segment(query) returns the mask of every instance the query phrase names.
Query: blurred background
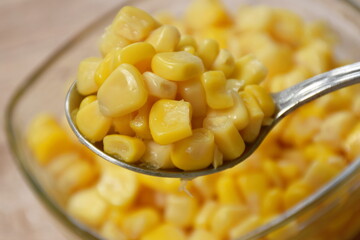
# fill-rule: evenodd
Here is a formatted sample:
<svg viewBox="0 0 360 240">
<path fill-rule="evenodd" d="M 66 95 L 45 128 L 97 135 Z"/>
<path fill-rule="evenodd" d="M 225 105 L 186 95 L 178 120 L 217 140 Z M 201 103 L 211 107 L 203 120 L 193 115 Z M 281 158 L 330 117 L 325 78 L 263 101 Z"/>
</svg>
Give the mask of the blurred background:
<svg viewBox="0 0 360 240">
<path fill-rule="evenodd" d="M 120 4 L 122 0 L 64 0 L 60 1 L 54 0 L 0 0 L 0 102 L 1 122 L 0 141 L 0 154 L 1 158 L 0 169 L 0 240 L 18 240 L 22 239 L 37 240 L 51 239 L 56 240 L 65 240 L 55 222 L 32 193 L 17 170 L 5 140 L 4 125 L 4 111 L 11 95 L 14 91 L 35 68 L 45 61 L 48 56 L 64 42 L 91 22 L 115 6 Z"/>
</svg>

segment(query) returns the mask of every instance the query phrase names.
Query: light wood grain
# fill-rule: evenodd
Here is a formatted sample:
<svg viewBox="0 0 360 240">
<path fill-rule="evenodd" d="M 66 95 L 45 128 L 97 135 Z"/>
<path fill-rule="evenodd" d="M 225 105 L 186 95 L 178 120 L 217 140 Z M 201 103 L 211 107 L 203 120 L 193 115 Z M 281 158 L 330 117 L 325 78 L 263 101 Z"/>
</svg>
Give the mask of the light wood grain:
<svg viewBox="0 0 360 240">
<path fill-rule="evenodd" d="M 0 111 L 3 115 L 0 119 L 0 126 L 4 125 L 3 113 L 11 94 L 15 89 L 34 68 L 42 63 L 48 55 L 62 43 L 88 24 L 114 6 L 119 4 L 119 1 L 110 0 L 0 0 L 0 7 Z M 4 131 L 0 131 L 0 240 L 62 240 L 66 239 L 58 225 L 29 189 L 16 168 L 6 144 Z"/>
</svg>

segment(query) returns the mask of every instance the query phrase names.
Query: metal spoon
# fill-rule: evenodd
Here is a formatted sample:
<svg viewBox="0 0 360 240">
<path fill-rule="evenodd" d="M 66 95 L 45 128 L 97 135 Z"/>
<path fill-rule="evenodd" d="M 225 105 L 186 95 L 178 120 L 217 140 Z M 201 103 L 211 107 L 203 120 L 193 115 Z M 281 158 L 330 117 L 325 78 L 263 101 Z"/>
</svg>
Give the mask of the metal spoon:
<svg viewBox="0 0 360 240">
<path fill-rule="evenodd" d="M 360 82 L 360 61 L 353 64 L 341 67 L 313 77 L 280 92 L 272 94 L 277 110 L 271 125 L 262 127 L 258 137 L 254 142 L 246 144 L 246 148 L 243 154 L 239 157 L 230 161 L 226 161 L 220 166 L 216 168 L 208 167 L 209 168 L 193 171 L 185 171 L 174 169 L 151 169 L 139 164 L 131 164 L 117 159 L 105 153 L 97 146 L 88 141 L 79 131 L 75 123 L 72 113 L 78 108 L 83 97 L 78 93 L 75 82 L 70 88 L 65 101 L 65 111 L 67 119 L 72 129 L 78 138 L 85 146 L 104 159 L 112 163 L 130 170 L 144 174 L 162 177 L 189 179 L 200 176 L 219 172 L 232 167 L 240 163 L 250 156 L 257 148 L 270 131 L 280 120 L 291 112 L 308 102 L 326 94 L 341 88 L 355 84 Z"/>
</svg>

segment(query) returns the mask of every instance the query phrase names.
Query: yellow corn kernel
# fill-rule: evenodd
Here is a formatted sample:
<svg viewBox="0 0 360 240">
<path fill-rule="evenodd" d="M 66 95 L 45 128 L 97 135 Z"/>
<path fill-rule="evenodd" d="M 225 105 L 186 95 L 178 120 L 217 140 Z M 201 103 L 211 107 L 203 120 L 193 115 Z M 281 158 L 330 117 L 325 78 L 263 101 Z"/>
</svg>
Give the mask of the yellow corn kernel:
<svg viewBox="0 0 360 240">
<path fill-rule="evenodd" d="M 105 221 L 102 225 L 100 231 L 101 236 L 108 240 L 127 240 L 127 237 L 117 224 L 112 221 Z"/>
<path fill-rule="evenodd" d="M 218 207 L 218 203 L 212 200 L 209 200 L 205 202 L 199 210 L 194 221 L 194 226 L 197 228 L 209 229 L 210 227 L 211 219 L 213 219 L 213 217 Z"/>
<path fill-rule="evenodd" d="M 211 175 L 201 176 L 203 177 L 198 177 L 192 180 L 192 182 L 194 186 L 201 196 L 207 199 L 210 199 L 215 197 L 216 190 L 214 185 L 213 183 L 218 180 L 218 175 L 214 174 L 209 174 Z"/>
<path fill-rule="evenodd" d="M 237 187 L 236 183 L 232 177 L 224 175 L 220 177 L 216 183 L 216 191 L 219 203 L 224 204 L 240 204 L 242 201 L 240 193 Z"/>
<path fill-rule="evenodd" d="M 143 185 L 162 193 L 172 193 L 179 194 L 180 182 L 180 180 L 175 178 L 166 178 L 160 177 L 162 178 L 147 175 L 143 174 L 141 174 L 137 176 L 139 176 L 139 180 L 141 183 Z"/>
<path fill-rule="evenodd" d="M 317 161 L 313 162 L 307 170 L 302 180 L 314 189 L 318 189 L 319 188 L 336 176 L 341 170 L 336 167 L 329 164 L 330 163 Z"/>
<path fill-rule="evenodd" d="M 249 85 L 245 86 L 245 92 L 247 92 L 253 95 L 255 98 L 260 107 L 264 114 L 264 117 L 272 117 L 275 111 L 275 104 L 273 99 L 269 92 L 266 91 L 265 88 L 262 87 L 258 85 Z"/>
<path fill-rule="evenodd" d="M 197 45 L 196 41 L 193 36 L 187 35 L 181 35 L 179 42 L 176 48 L 176 51 L 186 51 L 184 50 L 188 47 L 192 47 L 195 51 L 197 49 Z"/>
<path fill-rule="evenodd" d="M 175 226 L 169 223 L 165 223 L 161 225 L 150 231 L 142 236 L 141 236 L 140 240 L 158 240 L 162 239 L 181 240 L 187 240 L 186 236 L 184 232 L 181 228 Z"/>
<path fill-rule="evenodd" d="M 353 128 L 348 135 L 345 140 L 345 150 L 350 159 L 354 159 L 358 156 L 360 155 L 360 148 L 357 146 L 360 146 L 360 123 L 357 123 Z"/>
<path fill-rule="evenodd" d="M 231 90 L 235 92 L 240 92 L 238 91 L 243 90 L 244 86 L 244 81 L 242 80 L 231 78 L 229 79 L 227 79 L 226 84 L 226 88 L 228 91 Z"/>
<path fill-rule="evenodd" d="M 358 119 L 352 112 L 348 111 L 340 111 L 330 115 L 325 119 L 323 121 L 320 126 L 320 130 L 319 131 L 314 138 L 315 140 L 327 143 L 336 148 L 339 146 L 339 140 L 345 139 L 347 135 L 358 121 Z"/>
<path fill-rule="evenodd" d="M 46 166 L 46 170 L 52 177 L 56 179 L 73 163 L 81 158 L 80 154 L 75 151 L 74 152 L 64 153 L 63 153 L 58 156 L 54 157 L 54 159 Z"/>
<path fill-rule="evenodd" d="M 331 31 L 329 27 L 325 22 L 321 21 L 314 21 L 316 22 L 306 23 L 304 26 L 303 37 L 302 41 L 303 45 L 304 45 L 308 44 L 317 39 L 321 39 L 327 42 L 331 45 L 335 44 L 337 41 L 337 36 Z"/>
<path fill-rule="evenodd" d="M 282 189 L 278 188 L 273 188 L 267 192 L 262 200 L 261 207 L 261 212 L 263 216 L 271 217 L 281 213 L 283 210 L 283 199 L 284 193 Z"/>
<path fill-rule="evenodd" d="M 249 114 L 249 125 L 245 127 L 245 128 L 241 130 L 241 134 L 245 142 L 251 142 L 255 140 L 259 133 L 261 128 L 264 117 L 264 113 L 254 97 L 250 94 L 244 91 L 239 93 L 244 102 Z"/>
<path fill-rule="evenodd" d="M 294 220 L 279 228 L 272 232 L 267 235 L 268 239 L 271 240 L 286 239 L 286 238 L 290 239 L 298 235 L 301 228 L 297 222 L 297 221 Z M 316 240 L 316 237 L 315 239 L 312 240 Z"/>
<path fill-rule="evenodd" d="M 231 94 L 233 99 L 234 105 L 235 106 L 229 107 L 231 108 L 217 110 L 211 109 L 209 109 L 207 116 L 208 117 L 215 117 L 224 116 L 231 120 L 236 128 L 239 130 L 244 129 L 249 123 L 249 115 L 244 102 L 238 93 L 232 91 Z"/>
<path fill-rule="evenodd" d="M 115 132 L 119 134 L 131 136 L 135 135 L 135 133 L 133 129 L 131 128 L 130 123 L 131 121 L 134 117 L 132 113 L 119 117 L 113 118 L 112 119 L 112 125 L 114 129 Z"/>
<path fill-rule="evenodd" d="M 125 234 L 131 239 L 139 239 L 142 235 L 151 230 L 155 228 L 160 222 L 160 214 L 155 209 L 151 208 L 147 207 L 149 208 L 141 208 L 136 210 L 132 212 L 123 220 L 122 224 L 122 228 Z"/>
<path fill-rule="evenodd" d="M 98 102 L 97 100 L 79 109 L 79 110 L 76 116 L 76 124 L 80 132 L 83 134 L 85 138 L 91 142 L 101 141 L 108 132 L 111 126 L 111 119 L 102 115 L 100 111 Z"/>
<path fill-rule="evenodd" d="M 152 139 L 149 126 L 149 115 L 152 104 L 148 102 L 146 104 L 139 109 L 137 113 L 134 117 L 130 122 L 130 126 L 135 133 L 137 137 L 141 138 L 142 139 Z"/>
<path fill-rule="evenodd" d="M 273 11 L 274 22 L 271 27 L 272 27 L 271 31 L 275 38 L 280 41 L 284 42 L 293 46 L 298 46 L 302 40 L 304 28 L 304 24 L 302 20 L 299 16 L 292 12 L 288 10 L 281 9 L 277 9 Z"/>
<path fill-rule="evenodd" d="M 114 67 L 115 68 L 121 64 L 125 63 L 133 65 L 141 72 L 149 71 L 151 68 L 151 61 L 156 52 L 153 46 L 150 44 L 146 42 L 138 42 L 129 45 L 121 49 L 117 50 L 116 50 L 115 54 Z"/>
<path fill-rule="evenodd" d="M 299 178 L 301 171 L 299 168 L 299 166 L 294 163 L 290 162 L 282 162 L 278 164 L 278 168 L 280 171 L 280 176 L 288 183 L 293 181 Z"/>
<path fill-rule="evenodd" d="M 81 101 L 79 108 L 80 109 L 89 104 L 97 100 L 97 96 L 95 95 L 90 95 L 86 97 Z"/>
<path fill-rule="evenodd" d="M 252 172 L 254 173 L 243 174 L 245 175 L 240 175 L 237 180 L 238 185 L 246 201 L 255 212 L 259 211 L 259 209 L 261 201 L 266 193 L 269 189 L 269 180 L 264 174 L 257 172 Z"/>
<path fill-rule="evenodd" d="M 209 107 L 213 108 L 214 109 L 222 109 L 231 107 L 235 104 L 231 95 L 231 92 L 227 91 L 226 86 L 226 78 L 223 72 L 219 71 L 207 71 L 202 75 L 201 80 L 202 85 L 205 91 L 206 101 Z"/>
<path fill-rule="evenodd" d="M 103 56 L 105 56 L 111 51 L 116 48 L 122 48 L 130 44 L 131 42 L 125 38 L 117 35 L 113 32 L 110 26 L 106 28 L 104 33 L 101 38 L 99 47 L 101 52 Z"/>
<path fill-rule="evenodd" d="M 199 79 L 197 78 L 191 80 L 180 82 L 178 84 L 178 91 L 181 98 L 186 101 L 190 103 L 192 107 L 192 116 L 195 117 L 202 117 L 206 115 L 207 109 L 207 105 L 205 93 L 204 89 Z"/>
<path fill-rule="evenodd" d="M 171 159 L 173 163 L 176 167 L 186 171 L 196 170 L 205 168 L 209 166 L 213 161 L 215 144 L 214 143 L 214 134 L 209 130 L 203 128 L 199 128 L 192 131 L 192 135 L 186 138 L 181 140 L 174 143 L 171 153 Z"/>
<path fill-rule="evenodd" d="M 177 84 L 174 82 L 165 79 L 151 72 L 145 72 L 143 73 L 145 84 L 146 84 L 149 95 L 152 96 L 156 97 L 160 99 L 175 99 L 177 90 Z"/>
<path fill-rule="evenodd" d="M 284 186 L 284 182 L 281 175 L 281 170 L 278 165 L 275 161 L 266 159 L 266 160 L 263 161 L 263 165 L 262 166 L 264 173 L 268 178 L 271 182 L 271 184 L 277 187 L 282 187 Z M 268 149 L 273 146 L 268 146 L 270 147 L 264 149 Z"/>
<path fill-rule="evenodd" d="M 165 221 L 169 222 L 177 226 L 182 227 L 188 227 L 192 226 L 193 223 L 198 210 L 198 204 L 196 199 L 187 195 L 182 196 L 176 195 L 168 195 L 165 202 L 165 211 L 164 215 Z"/>
<path fill-rule="evenodd" d="M 309 185 L 300 180 L 293 183 L 285 190 L 284 197 L 284 203 L 285 209 L 289 209 L 294 206 L 301 201 L 307 197 L 311 194 L 311 192 L 309 188 Z"/>
<path fill-rule="evenodd" d="M 63 171 L 58 177 L 55 184 L 58 191 L 65 195 L 70 194 L 77 190 L 81 189 L 87 186 L 93 182 L 97 176 L 97 169 L 90 163 L 84 160 L 78 158 L 78 159 L 71 163 L 66 169 L 66 171 Z"/>
<path fill-rule="evenodd" d="M 215 169 L 222 165 L 223 165 L 224 158 L 222 153 L 220 151 L 217 146 L 215 146 L 214 153 L 213 161 L 212 164 Z"/>
<path fill-rule="evenodd" d="M 100 178 L 96 184 L 97 191 L 98 191 L 100 196 L 113 206 L 126 207 L 130 205 L 133 201 L 137 194 L 139 190 L 139 182 L 134 172 L 114 166 L 110 163 L 111 166 L 104 168 L 102 171 Z"/>
<path fill-rule="evenodd" d="M 191 117 L 192 113 L 191 105 L 187 102 L 183 101 L 169 100 L 165 99 L 161 99 L 156 102 L 152 107 L 149 116 L 149 124 L 151 133 L 154 140 L 156 142 L 159 144 L 169 144 L 177 141 L 183 139 L 192 135 L 191 122 Z"/>
<path fill-rule="evenodd" d="M 100 87 L 103 83 L 116 67 L 115 64 L 115 56 L 119 49 L 114 49 L 105 55 L 105 56 L 99 64 L 95 72 L 94 77 L 95 83 Z"/>
<path fill-rule="evenodd" d="M 195 229 L 190 235 L 188 239 L 189 240 L 217 240 L 220 239 L 215 236 L 217 235 L 215 235 L 209 231 L 204 229 Z"/>
<path fill-rule="evenodd" d="M 183 51 L 187 52 L 191 54 L 196 55 L 196 49 L 194 47 L 190 46 L 185 46 Z"/>
<path fill-rule="evenodd" d="M 83 95 L 87 95 L 95 93 L 98 89 L 98 86 L 95 81 L 95 73 L 99 64 L 100 64 L 101 60 L 100 58 L 92 57 L 82 60 L 79 65 L 78 69 L 76 85 L 78 92 Z"/>
<path fill-rule="evenodd" d="M 129 64 L 122 64 L 116 68 L 106 80 L 100 87 L 97 94 L 99 104 L 101 112 L 106 116 L 117 117 L 125 115 L 137 110 L 145 104 L 147 100 L 148 95 L 144 81 L 143 77 L 139 71 L 133 66 Z"/>
<path fill-rule="evenodd" d="M 206 69 L 210 69 L 212 66 L 220 51 L 220 48 L 218 42 L 212 39 L 206 39 L 199 43 L 199 45 L 197 51 L 198 55 L 202 60 Z"/>
<path fill-rule="evenodd" d="M 249 210 L 246 207 L 242 205 L 220 205 L 214 214 L 211 220 L 210 228 L 213 233 L 218 237 L 222 239 L 229 235 L 228 234 L 230 230 L 231 229 L 238 223 L 247 218 L 249 214 Z"/>
<path fill-rule="evenodd" d="M 139 161 L 145 151 L 145 145 L 142 140 L 141 140 L 137 138 L 124 135 L 112 134 L 113 135 L 109 135 L 105 136 L 103 141 L 104 147 L 104 152 L 126 162 L 131 163 L 133 163 Z"/>
<path fill-rule="evenodd" d="M 312 160 L 324 162 L 327 162 L 330 158 L 335 156 L 338 155 L 338 152 L 333 148 L 329 144 L 321 142 L 315 142 L 317 143 L 313 143 L 306 146 L 304 150 L 304 155 L 307 159 Z"/>
<path fill-rule="evenodd" d="M 236 239 L 240 237 L 253 230 L 261 225 L 262 225 L 262 220 L 259 216 L 255 215 L 254 215 L 247 218 L 236 225 L 231 229 L 229 233 L 230 239 Z"/>
<path fill-rule="evenodd" d="M 95 188 L 89 188 L 77 192 L 72 195 L 68 200 L 66 208 L 70 215 L 89 226 L 94 227 L 99 227 L 104 221 L 109 209 L 109 206 L 103 198 L 99 194 Z"/>
<path fill-rule="evenodd" d="M 235 22 L 235 26 L 239 31 L 244 32 L 250 31 L 269 32 L 274 19 L 274 12 L 271 8 L 264 6 L 244 6 L 239 8 L 239 10 L 236 15 Z"/>
<path fill-rule="evenodd" d="M 264 32 L 256 32 L 250 31 L 252 32 L 244 32 L 240 34 L 242 35 L 235 35 L 230 39 L 229 40 L 229 45 L 231 46 L 232 52 L 237 55 L 235 56 L 241 57 L 245 55 L 258 53 L 260 47 L 262 49 L 273 45 L 276 44 L 272 38 L 268 33 Z"/>
<path fill-rule="evenodd" d="M 53 158 L 62 154 L 72 149 L 73 145 L 69 137 L 66 132 L 52 116 L 45 114 L 41 114 L 32 120 L 27 131 L 27 141 L 31 149 L 34 154 L 37 161 L 42 165 L 49 163 Z"/>
<path fill-rule="evenodd" d="M 233 78 L 241 80 L 244 82 L 244 85 L 257 84 L 261 83 L 266 77 L 268 72 L 267 68 L 263 65 L 264 64 L 257 59 L 256 59 L 254 55 L 250 54 L 247 55 L 235 61 L 235 69 L 232 75 Z"/>
<path fill-rule="evenodd" d="M 150 33 L 152 31 L 159 25 L 154 18 L 146 12 L 140 9 L 130 6 L 124 6 L 119 12 L 117 16 L 113 22 L 111 28 L 114 33 L 127 39 L 130 41 L 139 41 L 145 39 Z"/>
<path fill-rule="evenodd" d="M 180 40 L 180 34 L 179 30 L 175 27 L 171 25 L 163 25 L 152 32 L 146 40 L 146 42 L 152 44 L 157 52 L 170 52 L 174 51 Z"/>
<path fill-rule="evenodd" d="M 240 134 L 234 125 L 231 120 L 226 117 L 218 117 L 214 118 L 204 118 L 204 127 L 210 130 L 214 133 L 215 141 L 217 146 L 223 155 L 225 160 L 230 160 L 234 159 L 238 157 L 242 154 L 245 149 L 245 145 L 243 140 Z"/>
<path fill-rule="evenodd" d="M 184 51 L 178 52 L 171 52 L 159 53 L 154 56 L 152 60 L 151 66 L 154 73 L 168 80 L 175 81 L 183 81 L 191 79 L 201 75 L 204 71 L 204 67 L 202 62 L 200 58 L 189 53 Z"/>
<path fill-rule="evenodd" d="M 194 29 L 205 29 L 210 26 L 215 25 L 222 25 L 228 22 L 228 15 L 225 8 L 222 3 L 218 0 L 196 0 L 191 3 L 187 10 L 185 14 L 185 20 L 189 26 Z M 206 18 L 200 18 L 204 13 L 206 13 Z"/>
<path fill-rule="evenodd" d="M 332 63 L 332 53 L 331 46 L 326 42 L 318 39 L 313 41 L 309 44 L 299 49 L 296 53 L 294 57 L 297 64 L 305 67 L 310 70 L 312 74 L 319 74 L 328 70 L 331 69 Z"/>
<path fill-rule="evenodd" d="M 148 141 L 144 144 L 146 144 L 146 150 L 142 158 L 142 160 L 149 168 L 158 169 L 165 169 L 172 168 L 175 166 L 174 165 L 171 160 L 170 154 L 171 154 L 172 145 L 160 145 L 153 141 Z"/>
<path fill-rule="evenodd" d="M 227 50 L 225 49 L 221 49 L 219 53 L 215 59 L 212 65 L 211 69 L 216 70 L 222 71 L 228 79 L 229 76 L 230 77 L 233 72 L 235 68 L 235 62 L 234 58 L 231 53 Z"/>
</svg>

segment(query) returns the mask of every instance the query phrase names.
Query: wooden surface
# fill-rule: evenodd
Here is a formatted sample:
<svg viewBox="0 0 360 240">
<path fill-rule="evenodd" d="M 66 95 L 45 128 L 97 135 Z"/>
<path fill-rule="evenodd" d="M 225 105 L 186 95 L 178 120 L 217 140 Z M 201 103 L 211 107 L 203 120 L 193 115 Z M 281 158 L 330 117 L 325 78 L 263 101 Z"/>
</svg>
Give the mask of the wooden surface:
<svg viewBox="0 0 360 240">
<path fill-rule="evenodd" d="M 0 125 L 4 127 L 4 109 L 13 91 L 35 67 L 42 63 L 46 57 L 57 47 L 93 20 L 114 6 L 119 4 L 120 0 L 0 0 L 0 110 L 1 114 Z M 0 240 L 65 240 L 58 226 L 29 189 L 22 177 L 17 170 L 7 146 L 4 132 L 1 127 L 0 137 Z"/>
</svg>

